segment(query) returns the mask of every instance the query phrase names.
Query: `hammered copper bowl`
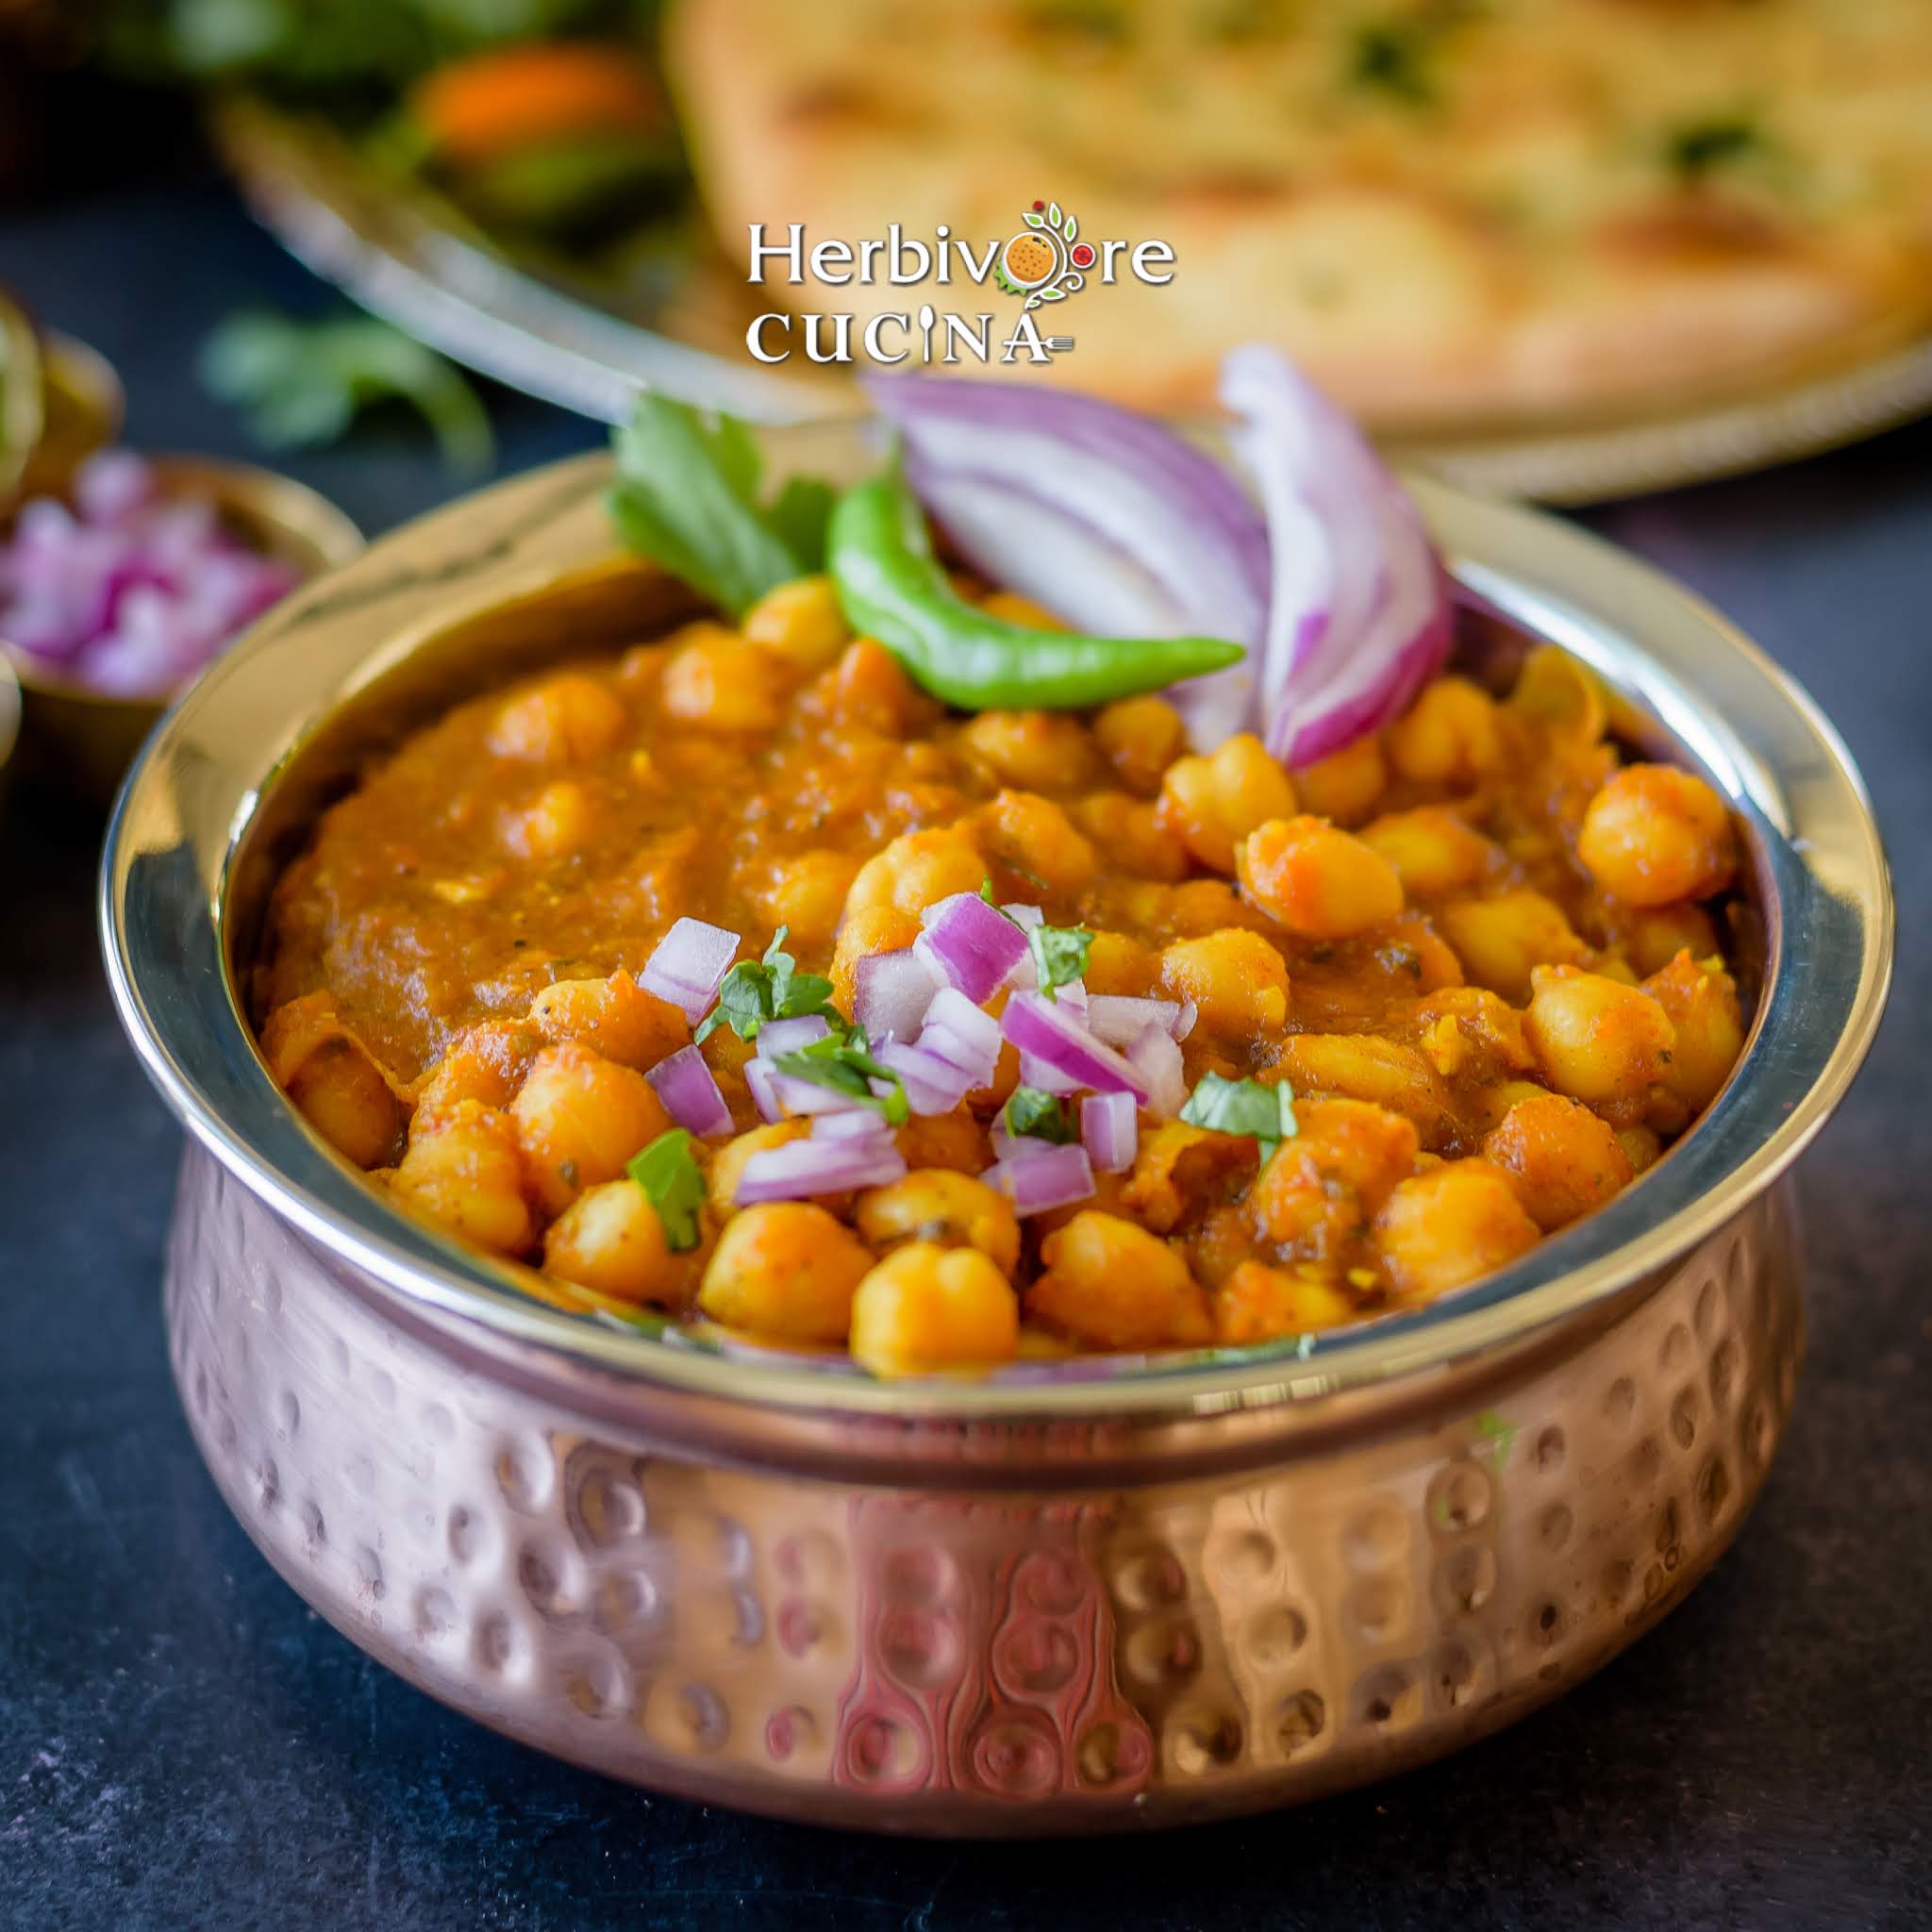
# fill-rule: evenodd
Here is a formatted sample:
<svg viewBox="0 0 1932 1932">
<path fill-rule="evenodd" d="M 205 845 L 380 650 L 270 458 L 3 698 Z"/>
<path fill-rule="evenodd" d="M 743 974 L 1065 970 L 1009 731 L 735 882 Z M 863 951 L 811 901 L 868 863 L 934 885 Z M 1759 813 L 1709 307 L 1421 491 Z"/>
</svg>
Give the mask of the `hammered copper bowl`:
<svg viewBox="0 0 1932 1932">
<path fill-rule="evenodd" d="M 1013 1368 L 989 1380 L 882 1385 L 844 1369 L 599 1324 L 526 1294 L 509 1274 L 396 1215 L 314 1138 L 267 1078 L 237 999 L 274 869 L 363 753 L 511 667 L 636 639 L 688 607 L 681 591 L 612 551 L 595 458 L 512 480 L 408 529 L 273 612 L 166 720 L 127 783 L 104 859 L 104 944 L 121 1014 L 152 1075 L 191 1131 L 165 1286 L 175 1369 L 194 1436 L 232 1508 L 290 1583 L 352 1639 L 422 1688 L 512 1736 L 622 1778 L 712 1802 L 853 1826 L 990 1836 L 1167 1824 L 1288 1803 L 1436 1757 L 1543 1703 L 1654 1624 L 1722 1553 L 1759 1489 L 1793 1397 L 1802 1326 L 1781 1176 L 1843 1093 L 1878 1020 L 1890 950 L 1887 875 L 1869 809 L 1844 751 L 1808 701 L 1722 621 L 1641 566 L 1548 519 L 1419 485 L 1423 504 L 1484 631 L 1553 639 L 1602 674 L 1629 737 L 1669 744 L 1732 799 L 1751 857 L 1760 995 L 1747 1056 L 1709 1115 L 1639 1185 L 1509 1271 L 1426 1310 L 1292 1346 L 1158 1361 L 1092 1359 Z M 850 470 L 861 442 L 839 426 L 770 438 L 774 462 Z"/>
</svg>

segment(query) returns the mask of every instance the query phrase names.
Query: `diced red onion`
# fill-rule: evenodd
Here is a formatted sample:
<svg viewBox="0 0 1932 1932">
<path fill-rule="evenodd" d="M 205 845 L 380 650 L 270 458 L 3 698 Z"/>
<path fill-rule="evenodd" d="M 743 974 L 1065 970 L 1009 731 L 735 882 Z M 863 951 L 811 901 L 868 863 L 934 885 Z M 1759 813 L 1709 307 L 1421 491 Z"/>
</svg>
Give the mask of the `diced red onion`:
<svg viewBox="0 0 1932 1932">
<path fill-rule="evenodd" d="M 924 928 L 912 949 L 941 981 L 961 991 L 970 1001 L 978 1002 L 991 997 L 1027 951 L 1025 935 L 996 908 L 986 903 L 976 893 L 961 892 L 937 902 L 922 914 Z"/>
<path fill-rule="evenodd" d="M 1041 1213 L 1091 1197 L 1096 1190 L 1093 1170 L 1086 1149 L 1078 1144 L 1059 1144 L 1020 1137 L 1028 1145 L 1016 1143 L 1009 1154 L 982 1174 L 981 1180 L 1008 1197 L 1020 1217 Z"/>
<path fill-rule="evenodd" d="M 1452 641 L 1446 585 L 1417 508 L 1348 418 L 1273 347 L 1251 343 L 1229 353 L 1223 363 L 1221 400 L 1241 421 L 1230 439 L 1256 479 L 1267 512 L 1272 573 L 1268 622 L 1256 687 L 1257 721 L 1272 754 L 1297 767 L 1317 761 L 1394 717 L 1443 661 Z"/>
<path fill-rule="evenodd" d="M 735 1124 L 716 1080 L 698 1047 L 691 1044 L 669 1056 L 647 1072 L 646 1078 L 675 1123 L 699 1136 L 730 1133 Z"/>
<path fill-rule="evenodd" d="M 654 950 L 638 980 L 651 993 L 679 1008 L 693 1025 L 703 1018 L 735 959 L 740 943 L 740 935 L 689 917 L 680 917 Z"/>
<path fill-rule="evenodd" d="M 743 1207 L 887 1185 L 904 1177 L 908 1169 L 905 1158 L 890 1141 L 806 1138 L 751 1154 L 744 1162 L 734 1196 L 734 1205 Z"/>
<path fill-rule="evenodd" d="M 810 1134 L 815 1139 L 891 1141 L 892 1131 L 880 1113 L 874 1108 L 860 1106 L 844 1112 L 819 1114 L 811 1120 Z"/>
<path fill-rule="evenodd" d="M 907 949 L 862 956 L 856 966 L 853 1018 L 874 1044 L 891 1039 L 910 1039 L 916 1034 L 941 983 L 913 948 Z"/>
<path fill-rule="evenodd" d="M 1002 905 L 999 909 L 1017 924 L 1029 931 L 1045 924 L 1043 909 L 1037 906 L 1022 904 Z"/>
<path fill-rule="evenodd" d="M 1102 1172 L 1123 1172 L 1132 1166 L 1138 1147 L 1138 1112 L 1132 1095 L 1123 1092 L 1086 1095 L 1080 1106 L 1081 1141 L 1095 1170 Z"/>
<path fill-rule="evenodd" d="M 1181 1049 L 1163 1023 L 1152 1020 L 1126 1050 L 1126 1058 L 1145 1080 L 1148 1091 L 1144 1100 L 1150 1111 L 1168 1119 L 1176 1116 L 1187 1100 L 1187 1091 Z"/>
<path fill-rule="evenodd" d="M 770 1091 L 782 1117 L 812 1116 L 868 1108 L 868 1102 L 857 1095 L 812 1080 L 774 1070 L 769 1074 Z"/>
<path fill-rule="evenodd" d="M 946 988 L 936 994 L 927 1009 L 924 1027 L 917 1042 L 979 1076 L 979 1085 L 990 1081 L 994 1074 L 1002 1039 L 999 1022 L 956 989 Z"/>
<path fill-rule="evenodd" d="M 962 1101 L 974 1083 L 970 1074 L 934 1053 L 903 1041 L 888 1041 L 872 1050 L 874 1058 L 900 1076 L 911 1112 L 928 1117 L 953 1111 Z"/>
<path fill-rule="evenodd" d="M 1174 1039 L 1184 1038 L 1183 1020 L 1191 1030 L 1191 1006 L 1186 1008 L 1179 1003 L 1159 998 L 1118 995 L 1091 995 L 1087 1003 L 1086 1023 L 1090 1031 L 1106 1043 L 1125 1049 L 1150 1023 L 1162 1024 Z"/>
<path fill-rule="evenodd" d="M 1079 1091 L 1083 1083 L 1039 1056 L 1028 1052 L 1021 1052 L 1018 1057 L 1019 1082 L 1052 1094 L 1067 1095 Z"/>
<path fill-rule="evenodd" d="M 821 1015 L 809 1015 L 762 1023 L 756 1035 L 758 1055 L 774 1060 L 783 1055 L 797 1051 L 826 1036 L 829 1031 L 828 1022 Z"/>
<path fill-rule="evenodd" d="M 768 1123 L 775 1123 L 785 1117 L 773 1087 L 774 1072 L 769 1061 L 755 1056 L 745 1062 L 742 1072 L 748 1091 L 761 1118 Z"/>
<path fill-rule="evenodd" d="M 1037 600 L 1078 629 L 1111 636 L 1210 635 L 1258 646 L 1264 630 L 1269 581 L 1267 533 L 1253 505 L 1232 477 L 1208 456 L 1154 420 L 1091 397 L 1001 383 L 917 375 L 869 375 L 864 383 L 874 405 L 900 431 L 908 482 L 969 561 L 990 579 Z"/>
<path fill-rule="evenodd" d="M 1145 1076 L 1124 1057 L 1094 1037 L 1071 1011 L 1036 993 L 1017 992 L 1009 997 L 1003 1021 L 1003 1032 L 1022 1054 L 1029 1054 L 1080 1086 L 1101 1091 L 1125 1091 L 1143 1103 L 1149 1098 Z"/>
</svg>

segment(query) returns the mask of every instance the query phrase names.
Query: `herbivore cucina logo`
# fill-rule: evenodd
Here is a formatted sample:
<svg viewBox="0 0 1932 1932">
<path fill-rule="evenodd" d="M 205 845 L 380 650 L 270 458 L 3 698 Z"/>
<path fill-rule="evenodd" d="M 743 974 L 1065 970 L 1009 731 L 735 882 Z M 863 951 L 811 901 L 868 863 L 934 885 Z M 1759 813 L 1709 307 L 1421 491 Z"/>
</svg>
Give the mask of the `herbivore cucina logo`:
<svg viewBox="0 0 1932 1932">
<path fill-rule="evenodd" d="M 1019 308 L 973 310 L 928 300 L 914 308 L 880 308 L 862 315 L 833 306 L 762 312 L 746 327 L 746 349 L 761 364 L 782 363 L 797 354 L 815 363 L 932 364 L 1043 362 L 1075 346 L 1072 334 L 1044 335 L 1036 317 L 1093 283 L 1109 287 L 1125 275 L 1154 287 L 1173 281 L 1175 252 L 1166 241 L 1086 240 L 1076 218 L 1057 201 L 1038 198 L 1021 213 L 1022 226 L 1008 238 L 972 244 L 941 224 L 930 240 L 907 235 L 899 223 L 890 224 L 884 235 L 854 242 L 835 237 L 810 240 L 803 224 L 790 224 L 780 241 L 762 223 L 751 223 L 748 280 L 755 288 L 775 280 L 791 287 L 980 289 L 1019 298 Z"/>
</svg>

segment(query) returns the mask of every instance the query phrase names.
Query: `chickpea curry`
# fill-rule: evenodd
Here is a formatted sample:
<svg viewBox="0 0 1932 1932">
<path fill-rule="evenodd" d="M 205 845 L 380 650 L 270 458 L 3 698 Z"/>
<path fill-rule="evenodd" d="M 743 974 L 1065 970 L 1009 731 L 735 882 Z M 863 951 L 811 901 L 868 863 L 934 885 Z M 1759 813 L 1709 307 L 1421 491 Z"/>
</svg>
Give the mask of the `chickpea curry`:
<svg viewBox="0 0 1932 1932">
<path fill-rule="evenodd" d="M 575 663 L 459 707 L 407 741 L 326 814 L 277 886 L 255 990 L 264 1059 L 295 1106 L 398 1205 L 544 1278 L 543 1291 L 582 1307 L 661 1309 L 774 1345 L 841 1349 L 880 1375 L 981 1370 L 1024 1355 L 1247 1344 L 1322 1330 L 1426 1303 L 1505 1265 L 1629 1185 L 1718 1093 L 1741 1048 L 1745 1020 L 1715 921 L 1739 862 L 1725 805 L 1703 780 L 1667 765 L 1622 761 L 1589 674 L 1554 648 L 1532 653 L 1506 692 L 1438 674 L 1381 727 L 1292 772 L 1245 731 L 1195 752 L 1174 703 L 1151 691 L 1080 709 L 948 708 L 874 637 L 855 634 L 833 582 L 809 574 L 608 661 Z M 1007 625 L 1057 629 L 1025 600 L 967 580 L 958 600 Z"/>
</svg>

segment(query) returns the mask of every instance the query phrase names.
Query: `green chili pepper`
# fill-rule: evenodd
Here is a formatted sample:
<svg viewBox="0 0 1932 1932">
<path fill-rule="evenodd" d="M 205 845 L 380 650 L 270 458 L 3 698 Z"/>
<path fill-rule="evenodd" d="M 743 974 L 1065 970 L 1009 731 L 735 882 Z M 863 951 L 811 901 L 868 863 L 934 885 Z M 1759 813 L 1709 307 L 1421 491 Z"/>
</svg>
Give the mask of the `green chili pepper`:
<svg viewBox="0 0 1932 1932">
<path fill-rule="evenodd" d="M 919 505 L 894 467 L 848 491 L 836 506 L 829 527 L 827 561 L 845 617 L 857 632 L 881 641 L 924 689 L 958 708 L 1083 708 L 1156 690 L 1240 662 L 1245 652 L 1237 643 L 1207 638 L 1113 639 L 1042 631 L 990 616 L 957 594 L 935 556 Z"/>
</svg>

